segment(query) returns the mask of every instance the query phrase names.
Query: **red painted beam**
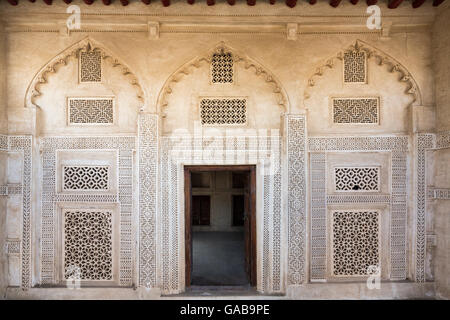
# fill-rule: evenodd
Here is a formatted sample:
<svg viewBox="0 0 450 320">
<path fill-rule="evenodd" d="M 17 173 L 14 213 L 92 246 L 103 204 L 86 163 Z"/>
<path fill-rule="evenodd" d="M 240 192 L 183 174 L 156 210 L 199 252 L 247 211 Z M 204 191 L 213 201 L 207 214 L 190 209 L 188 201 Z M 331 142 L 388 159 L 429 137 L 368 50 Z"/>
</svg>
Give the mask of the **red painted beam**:
<svg viewBox="0 0 450 320">
<path fill-rule="evenodd" d="M 14 6 L 18 5 L 18 0 L 8 0 L 9 4 L 13 5 Z"/>
<path fill-rule="evenodd" d="M 357 4 L 359 0 L 350 0 L 350 2 L 354 5 L 356 5 Z"/>
<path fill-rule="evenodd" d="M 129 0 L 120 0 L 120 1 L 122 5 L 123 6 L 127 6 L 129 4 Z"/>
<path fill-rule="evenodd" d="M 388 8 L 390 9 L 394 9 L 398 7 L 403 1 L 404 0 L 389 0 Z"/>
<path fill-rule="evenodd" d="M 247 5 L 250 6 L 254 6 L 256 4 L 256 0 L 247 0 Z"/>
<path fill-rule="evenodd" d="M 309 0 L 310 5 L 313 5 L 317 3 L 317 0 Z"/>
<path fill-rule="evenodd" d="M 195 2 L 195 0 L 187 0 L 187 3 L 191 5 L 193 5 Z"/>
<path fill-rule="evenodd" d="M 286 5 L 291 8 L 295 7 L 297 2 L 297 0 L 286 0 Z"/>
<path fill-rule="evenodd" d="M 170 6 L 170 0 L 161 0 L 162 3 L 164 7 L 166 7 Z"/>
<path fill-rule="evenodd" d="M 51 5 L 52 4 L 52 0 L 43 0 L 45 4 L 46 3 L 47 5 Z"/>
<path fill-rule="evenodd" d="M 215 0 L 206 0 L 207 5 L 210 6 L 214 5 L 215 4 Z"/>
<path fill-rule="evenodd" d="M 446 0 L 434 0 L 433 2 L 433 6 L 437 7 L 438 6 Z"/>
<path fill-rule="evenodd" d="M 230 5 L 235 5 L 236 1 L 237 0 L 227 0 L 227 3 Z"/>
<path fill-rule="evenodd" d="M 94 0 L 82 0 L 88 5 L 89 5 L 93 4 Z"/>
<path fill-rule="evenodd" d="M 151 2 L 151 0 L 141 0 L 144 4 L 149 5 Z M 111 0 L 107 0 L 109 1 Z"/>
<path fill-rule="evenodd" d="M 63 0 L 66 4 L 70 4 L 72 1 L 73 0 Z M 35 0 L 30 0 L 31 2 L 35 2 Z"/>
<path fill-rule="evenodd" d="M 28 0 L 33 3 L 37 0 Z"/>
<path fill-rule="evenodd" d="M 269 2 L 272 6 L 273 5 L 276 3 L 276 0 L 269 0 Z"/>
<path fill-rule="evenodd" d="M 414 0 L 412 3 L 412 7 L 415 8 L 417 8 L 421 6 L 425 1 L 426 0 Z"/>
<path fill-rule="evenodd" d="M 335 8 L 338 7 L 339 3 L 340 5 L 341 0 L 330 0 L 329 4 L 331 4 L 329 5 Z"/>
<path fill-rule="evenodd" d="M 368 6 L 374 5 L 379 1 L 377 0 L 366 0 L 366 2 Z"/>
</svg>

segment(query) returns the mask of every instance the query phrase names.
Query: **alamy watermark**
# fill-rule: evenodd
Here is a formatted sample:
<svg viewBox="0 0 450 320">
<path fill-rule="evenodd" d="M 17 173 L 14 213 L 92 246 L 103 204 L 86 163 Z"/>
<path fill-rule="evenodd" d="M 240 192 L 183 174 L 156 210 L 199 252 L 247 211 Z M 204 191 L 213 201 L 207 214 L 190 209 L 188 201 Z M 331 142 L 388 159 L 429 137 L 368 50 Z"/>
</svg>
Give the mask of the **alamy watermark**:
<svg viewBox="0 0 450 320">
<path fill-rule="evenodd" d="M 69 289 L 80 289 L 81 287 L 81 277 L 82 273 L 80 268 L 77 266 L 72 265 L 67 268 L 65 276 L 66 280 L 66 287 Z"/>
<path fill-rule="evenodd" d="M 66 21 L 66 25 L 69 30 L 80 29 L 81 29 L 81 10 L 79 6 L 77 5 L 71 5 L 66 9 L 66 13 L 71 14 L 67 20 Z"/>
<path fill-rule="evenodd" d="M 376 289 L 380 289 L 381 287 L 381 270 L 379 266 L 377 265 L 370 265 L 367 270 L 367 272 L 369 276 L 366 282 L 367 288 L 370 290 Z"/>
<path fill-rule="evenodd" d="M 376 29 L 381 29 L 381 8 L 377 5 L 372 5 L 367 7 L 366 12 L 371 15 L 367 18 L 366 24 L 367 28 L 371 30 Z"/>
</svg>

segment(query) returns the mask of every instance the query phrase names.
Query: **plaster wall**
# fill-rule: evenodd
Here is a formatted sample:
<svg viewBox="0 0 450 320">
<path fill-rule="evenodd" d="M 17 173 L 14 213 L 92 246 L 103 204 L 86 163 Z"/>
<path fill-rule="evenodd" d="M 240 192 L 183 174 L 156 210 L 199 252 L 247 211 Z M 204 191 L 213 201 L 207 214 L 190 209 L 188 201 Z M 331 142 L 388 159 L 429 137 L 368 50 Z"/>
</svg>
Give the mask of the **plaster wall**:
<svg viewBox="0 0 450 320">
<path fill-rule="evenodd" d="M 450 52 L 450 34 L 445 31 L 450 29 L 450 8 L 448 7 L 437 15 L 433 30 L 433 53 L 434 55 L 433 64 L 435 75 L 436 115 L 436 132 L 450 131 L 450 62 L 449 58 Z M 437 296 L 446 299 L 450 298 L 449 266 L 450 262 L 450 239 L 448 229 L 450 226 L 450 204 L 448 199 L 438 199 L 433 202 L 435 219 L 434 223 L 436 236 L 435 261 L 434 268 L 436 284 Z M 437 188 L 450 188 L 450 149 L 446 148 L 435 152 L 434 186 Z"/>
<path fill-rule="evenodd" d="M 438 17 L 433 37 L 426 27 L 411 31 L 397 31 L 382 39 L 379 34 L 362 29 L 357 32 L 336 31 L 331 23 L 327 32 L 299 34 L 296 41 L 286 40 L 285 22 L 301 23 L 309 15 L 331 13 L 329 4 L 299 4 L 296 10 L 303 10 L 304 17 L 295 17 L 289 9 L 275 5 L 272 17 L 257 14 L 254 18 L 252 9 L 242 3 L 232 6 L 218 4 L 213 8 L 177 3 L 169 8 L 173 16 L 162 13 L 159 3 L 155 4 L 156 13 L 148 16 L 136 14 L 147 7 L 133 2 L 125 9 L 116 4 L 106 7 L 97 1 L 91 6 L 80 4 L 84 13 L 93 13 L 101 8 L 102 14 L 82 17 L 89 24 L 111 23 L 112 16 L 123 25 L 107 25 L 109 29 L 120 28 L 114 32 L 90 32 L 85 30 L 69 33 L 58 30 L 65 21 L 65 6 L 59 3 L 49 6 L 47 14 L 36 15 L 39 6 L 21 2 L 18 7 L 25 14 L 22 18 L 3 2 L 0 9 L 8 15 L 8 32 L 0 45 L 7 48 L 0 51 L 0 57 L 8 67 L 5 81 L 6 91 L 0 90 L 0 133 L 6 132 L 1 123 L 8 119 L 9 134 L 33 134 L 38 142 L 34 155 L 39 155 L 39 142 L 42 137 L 78 135 L 87 136 L 112 135 L 136 135 L 139 110 L 161 115 L 161 132 L 163 136 L 185 132 L 194 133 L 200 119 L 198 108 L 200 97 L 245 97 L 247 101 L 247 125 L 230 128 L 235 134 L 241 130 L 273 129 L 283 131 L 282 113 L 307 114 L 307 135 L 316 136 L 412 135 L 414 124 L 422 132 L 434 131 L 435 105 L 437 113 L 438 131 L 450 130 L 450 115 L 448 108 L 448 61 L 449 35 L 445 33 L 449 19 L 448 9 Z M 110 51 L 114 58 L 126 63 L 135 75 L 144 92 L 144 103 L 137 98 L 136 89 L 109 60 L 104 63 L 104 81 L 99 84 L 78 84 L 78 61 L 73 57 L 47 76 L 47 83 L 40 86 L 41 96 L 36 99 L 37 109 L 25 108 L 24 98 L 31 81 L 38 71 L 55 56 L 88 36 Z M 420 90 L 414 102 L 411 94 L 407 94 L 408 84 L 386 65 L 378 65 L 374 59 L 368 59 L 368 84 L 343 84 L 342 63 L 338 60 L 330 67 L 326 66 L 328 60 L 357 41 L 361 40 L 370 47 L 386 54 L 403 65 L 415 80 Z M 428 297 L 433 295 L 432 285 L 414 284 L 387 284 L 381 292 L 366 292 L 363 284 L 352 284 L 287 286 L 287 296 L 293 298 L 310 297 L 335 298 L 330 292 L 335 289 L 339 297 L 358 298 Z M 67 126 L 66 97 L 93 97 L 115 96 L 116 122 L 113 126 Z M 330 104 L 333 97 L 378 97 L 380 101 L 380 123 L 376 125 L 338 126 L 331 122 Z M 235 83 L 231 85 L 213 85 L 210 81 L 209 63 L 190 65 L 185 63 L 205 54 L 222 42 L 233 52 L 246 56 L 258 65 L 260 69 L 241 63 L 235 64 Z M 448 200 L 437 200 L 434 208 L 437 239 L 435 267 L 436 286 L 443 297 L 448 297 L 448 235 Z M 1 219 L 2 234 L 18 238 L 20 234 L 20 197 L 15 195 L 8 198 L 0 197 Z M 390 179 L 388 158 L 380 153 L 352 154 L 353 159 L 347 158 L 350 153 L 331 155 L 330 161 L 351 164 L 365 162 L 382 166 L 381 192 L 387 195 Z M 11 154 L 9 163 L 6 156 L 0 159 L 9 165 L 7 179 L 5 170 L 0 171 L 0 184 L 20 182 L 19 154 Z M 277 32 L 215 32 L 216 28 L 225 26 L 239 28 L 240 24 L 253 24 L 252 19 L 262 24 L 266 23 Z M 10 269 L 8 284 L 12 287 L 19 285 L 19 262 L 9 261 L 8 268 L 3 258 L 3 274 Z M 38 190 L 42 187 L 41 171 L 33 181 L 35 217 L 39 220 L 40 199 Z M 162 31 L 158 39 L 150 39 L 147 30 L 147 19 L 160 19 Z M 284 106 L 279 105 L 279 95 L 261 71 L 271 71 L 286 98 Z M 196 15 L 212 25 L 208 32 L 191 32 Z M 449 156 L 446 149 L 436 153 L 436 169 L 448 168 Z M 435 186 L 449 187 L 449 170 L 437 172 Z M 346 14 L 361 14 L 367 6 L 360 4 L 354 6 L 347 3 L 341 5 Z M 138 230 L 138 190 L 134 188 L 133 229 Z M 203 128 L 203 134 L 213 136 L 223 134 L 225 127 Z M 66 292 L 46 290 L 40 297 L 68 297 Z M 408 194 L 408 220 L 413 221 L 414 204 L 412 194 Z M 344 17 L 332 16 L 334 23 L 353 28 Z M 169 88 L 165 82 L 179 70 L 183 71 Z M 111 290 L 109 297 L 129 296 L 126 291 Z M 161 95 L 166 89 L 172 91 L 167 96 L 167 106 L 161 105 Z M 32 163 L 35 168 L 42 168 L 42 157 L 35 156 Z M 411 8 L 400 7 L 397 15 L 411 15 Z M 322 71 L 311 88 L 309 81 L 321 66 Z M 10 297 L 26 297 L 26 294 L 10 289 Z M 434 16 L 432 9 L 427 8 L 422 11 L 425 18 Z M 90 297 L 100 297 L 101 289 L 90 290 Z M 129 20 L 123 10 L 134 10 L 133 21 Z M 30 29 L 20 29 L 28 14 Z M 34 238 L 34 252 L 39 252 L 39 242 Z M 408 252 L 409 267 L 414 264 L 414 257 Z M 223 194 L 216 193 L 216 201 L 224 201 Z M 412 237 L 414 225 L 410 224 L 407 233 Z M 271 8 L 268 4 L 258 4 L 255 8 Z M 34 283 L 40 283 L 38 271 L 34 276 Z M 39 295 L 34 287 L 28 296 Z M 283 237 L 283 260 L 287 244 Z M 365 18 L 355 18 L 364 27 Z M 1 110 L 2 106 L 7 106 L 7 117 Z M 408 181 L 412 181 L 413 169 L 408 174 Z M 223 10 L 224 15 L 218 16 L 216 10 Z M 310 261 L 306 253 L 306 270 Z M 41 24 L 46 18 L 50 26 Z M 332 185 L 326 186 L 332 194 Z M 283 176 L 283 184 L 289 178 Z M 282 157 L 287 154 L 283 148 Z"/>
<path fill-rule="evenodd" d="M 6 50 L 6 35 L 4 31 L 4 24 L 0 21 L 0 134 L 7 134 L 8 130 L 7 115 L 7 103 L 5 87 L 6 87 L 6 76 L 7 72 L 5 63 L 7 51 Z M 7 198 L 4 196 L 0 196 L 0 248 L 5 248 L 6 234 L 5 230 L 6 226 L 6 212 Z M 7 267 L 6 254 L 5 250 L 1 250 L 0 255 L 0 299 L 2 299 L 7 285 Z M 6 167 L 7 156 L 6 152 L 0 151 L 0 185 L 5 185 L 6 183 L 7 165 Z"/>
</svg>

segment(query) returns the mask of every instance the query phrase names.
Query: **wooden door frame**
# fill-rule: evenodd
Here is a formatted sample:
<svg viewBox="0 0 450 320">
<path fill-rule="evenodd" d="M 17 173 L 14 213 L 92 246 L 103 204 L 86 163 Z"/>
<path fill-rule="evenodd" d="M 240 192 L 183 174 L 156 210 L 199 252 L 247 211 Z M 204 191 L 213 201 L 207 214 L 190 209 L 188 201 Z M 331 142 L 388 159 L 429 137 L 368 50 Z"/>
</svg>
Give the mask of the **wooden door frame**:
<svg viewBox="0 0 450 320">
<path fill-rule="evenodd" d="M 249 213 L 251 218 L 250 233 L 251 252 L 250 257 L 250 282 L 251 286 L 256 287 L 256 234 L 256 165 L 184 165 L 184 171 L 185 221 L 185 286 L 189 287 L 191 283 L 192 243 L 192 197 L 191 172 L 231 171 L 244 171 L 249 172 L 250 178 L 250 197 L 251 209 Z"/>
</svg>

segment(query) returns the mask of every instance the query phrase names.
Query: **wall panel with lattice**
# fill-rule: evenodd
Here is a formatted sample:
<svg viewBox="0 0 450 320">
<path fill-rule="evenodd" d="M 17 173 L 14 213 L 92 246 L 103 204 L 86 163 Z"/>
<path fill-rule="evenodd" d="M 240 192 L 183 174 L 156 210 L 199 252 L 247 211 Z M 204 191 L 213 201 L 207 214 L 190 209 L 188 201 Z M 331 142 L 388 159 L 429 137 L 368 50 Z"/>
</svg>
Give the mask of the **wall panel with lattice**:
<svg viewBox="0 0 450 320">
<path fill-rule="evenodd" d="M 79 64 L 79 78 L 80 82 L 102 82 L 102 61 L 101 52 L 97 51 L 85 51 L 80 53 Z"/>
<path fill-rule="evenodd" d="M 111 98 L 69 98 L 67 110 L 68 114 L 68 123 L 72 125 L 99 124 L 113 124 L 114 120 L 114 100 Z"/>
<path fill-rule="evenodd" d="M 247 106 L 247 100 L 243 98 L 202 98 L 200 104 L 200 116 L 202 125 L 241 125 L 246 124 L 247 118 L 246 112 Z"/>
<path fill-rule="evenodd" d="M 211 83 L 233 83 L 234 72 L 233 71 L 233 55 L 229 52 L 220 52 L 212 54 L 211 67 Z"/>
<path fill-rule="evenodd" d="M 113 212 L 106 210 L 78 209 L 80 210 L 63 210 L 63 231 L 64 235 L 63 240 L 63 272 L 65 280 L 72 279 L 78 279 L 84 281 L 109 281 L 113 280 Z M 76 277 L 73 276 L 76 272 Z"/>
<path fill-rule="evenodd" d="M 352 50 L 344 53 L 344 83 L 366 83 L 367 79 L 366 54 L 364 51 L 356 50 Z"/>
<path fill-rule="evenodd" d="M 379 98 L 335 98 L 332 100 L 333 118 L 333 123 L 338 124 L 378 124 L 380 119 L 379 118 Z"/>
<path fill-rule="evenodd" d="M 379 228 L 379 213 L 375 211 L 334 211 L 332 215 L 332 264 L 333 276 L 367 276 L 371 266 L 379 266 L 380 262 Z"/>
<path fill-rule="evenodd" d="M 336 191 L 359 192 L 365 192 L 375 191 L 375 192 L 380 190 L 380 167 L 334 167 L 335 189 Z"/>
</svg>

